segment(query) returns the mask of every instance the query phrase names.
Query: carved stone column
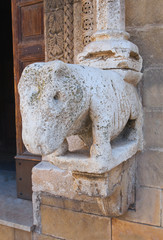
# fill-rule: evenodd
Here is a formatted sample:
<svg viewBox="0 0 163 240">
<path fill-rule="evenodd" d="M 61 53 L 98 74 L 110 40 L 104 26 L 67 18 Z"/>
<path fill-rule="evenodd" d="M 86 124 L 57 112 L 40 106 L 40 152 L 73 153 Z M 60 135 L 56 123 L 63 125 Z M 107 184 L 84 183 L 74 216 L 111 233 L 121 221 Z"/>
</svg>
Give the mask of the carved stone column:
<svg viewBox="0 0 163 240">
<path fill-rule="evenodd" d="M 142 59 L 139 53 L 138 47 L 127 39 L 129 39 L 129 34 L 125 30 L 125 0 L 111 0 L 107 1 L 101 0 L 94 0 L 94 7 L 93 5 L 95 21 L 94 32 L 91 37 L 91 42 L 83 50 L 83 52 L 78 55 L 78 63 L 89 66 L 105 69 L 113 69 L 117 71 L 122 74 L 125 80 L 136 85 L 140 81 L 142 74 L 140 73 L 142 66 Z M 127 70 L 129 71 L 122 71 Z"/>
</svg>

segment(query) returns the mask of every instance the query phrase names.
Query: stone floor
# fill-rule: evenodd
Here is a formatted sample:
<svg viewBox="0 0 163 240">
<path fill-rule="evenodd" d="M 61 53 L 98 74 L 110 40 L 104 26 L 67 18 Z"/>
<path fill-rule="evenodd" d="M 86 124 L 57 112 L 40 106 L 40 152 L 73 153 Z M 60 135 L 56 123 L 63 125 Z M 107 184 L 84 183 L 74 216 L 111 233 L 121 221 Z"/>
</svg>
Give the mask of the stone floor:
<svg viewBox="0 0 163 240">
<path fill-rule="evenodd" d="M 26 200 L 18 199 L 16 193 L 16 175 L 14 171 L 10 171 L 0 170 L 0 224 L 3 225 L 14 228 L 19 229 L 30 232 L 32 230 L 33 226 L 33 225 L 32 202 Z"/>
</svg>

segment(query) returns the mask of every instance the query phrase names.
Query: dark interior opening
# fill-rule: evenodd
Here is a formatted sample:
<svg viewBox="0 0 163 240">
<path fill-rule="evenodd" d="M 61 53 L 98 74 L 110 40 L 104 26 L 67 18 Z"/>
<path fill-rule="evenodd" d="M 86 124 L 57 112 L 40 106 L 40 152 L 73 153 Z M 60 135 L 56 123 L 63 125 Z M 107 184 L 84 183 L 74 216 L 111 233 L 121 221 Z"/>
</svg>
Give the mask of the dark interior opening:
<svg viewBox="0 0 163 240">
<path fill-rule="evenodd" d="M 15 115 L 14 92 L 14 83 L 13 64 L 13 60 L 12 37 L 12 27 L 11 12 L 11 8 L 10 1 L 3 1 L 3 4 L 1 4 L 0 13 L 1 45 L 0 71 L 0 169 L 5 170 L 15 170 L 15 162 L 14 157 L 16 154 L 16 143 L 15 122 Z"/>
</svg>

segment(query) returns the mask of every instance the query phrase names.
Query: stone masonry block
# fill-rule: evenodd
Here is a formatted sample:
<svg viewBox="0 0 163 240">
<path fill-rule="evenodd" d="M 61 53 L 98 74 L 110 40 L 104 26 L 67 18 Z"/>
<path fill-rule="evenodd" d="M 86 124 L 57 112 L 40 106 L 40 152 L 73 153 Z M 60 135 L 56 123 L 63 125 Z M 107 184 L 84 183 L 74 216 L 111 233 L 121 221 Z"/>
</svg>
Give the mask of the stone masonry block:
<svg viewBox="0 0 163 240">
<path fill-rule="evenodd" d="M 45 234 L 68 240 L 77 240 L 75 239 L 82 240 L 111 240 L 111 223 L 110 218 L 96 216 L 96 215 L 85 214 L 57 208 L 50 207 L 48 206 L 42 205 L 41 209 L 42 225 L 42 233 Z"/>
<path fill-rule="evenodd" d="M 147 24 L 162 24 L 163 22 L 163 1 L 161 0 L 126 0 L 126 25 L 129 26 L 143 26 Z"/>
<path fill-rule="evenodd" d="M 17 229 L 15 229 L 15 236 L 14 240 L 32 240 L 32 233 L 30 232 L 25 231 Z"/>
<path fill-rule="evenodd" d="M 147 188 L 142 187 L 136 190 L 136 210 L 128 210 L 128 212 L 124 215 L 121 217 L 125 220 L 127 220 L 135 222 L 144 223 L 146 224 L 160 226 L 160 195 L 161 193 L 159 189 Z"/>
<path fill-rule="evenodd" d="M 127 29 L 127 30 L 130 34 L 131 35 L 130 40 L 138 46 L 141 57 L 142 55 L 143 60 L 143 64 L 144 68 L 151 66 L 159 65 L 163 60 L 162 52 L 161 49 L 163 49 L 163 40 L 162 42 L 163 36 L 163 28 L 158 26 L 152 27 L 150 27 L 152 26 L 141 29 Z"/>
<path fill-rule="evenodd" d="M 13 228 L 1 225 L 0 226 L 0 239 L 3 240 L 14 240 L 14 229 Z"/>
<path fill-rule="evenodd" d="M 144 134 L 145 148 L 163 148 L 163 123 L 163 112 L 158 112 L 153 111 L 149 112 L 144 112 Z"/>
<path fill-rule="evenodd" d="M 125 221 L 122 221 L 117 219 L 113 219 L 112 224 L 112 240 L 162 240 L 163 238 L 163 230 L 162 228 L 156 227 L 140 224 L 133 223 Z"/>
<path fill-rule="evenodd" d="M 96 200 L 94 199 L 88 199 L 86 201 L 85 197 L 81 198 L 80 200 L 64 198 L 65 197 L 60 197 L 45 193 L 44 192 L 41 196 L 41 204 L 46 205 L 53 207 L 65 209 L 70 210 L 77 212 L 87 213 L 92 214 L 101 215 L 103 214 Z"/>
<path fill-rule="evenodd" d="M 163 68 L 161 67 L 159 68 L 154 68 L 145 70 L 143 74 L 143 106 L 148 107 L 163 108 Z"/>
<path fill-rule="evenodd" d="M 163 152 L 146 150 L 144 153 L 142 153 L 137 156 L 138 162 L 137 160 L 138 164 L 137 178 L 140 185 L 151 187 L 159 188 L 163 188 Z"/>
<path fill-rule="evenodd" d="M 33 236 L 33 240 L 59 240 L 61 239 L 57 238 L 50 236 L 40 234 L 34 233 Z"/>
<path fill-rule="evenodd" d="M 163 228 L 163 189 L 161 192 L 161 225 Z"/>
</svg>

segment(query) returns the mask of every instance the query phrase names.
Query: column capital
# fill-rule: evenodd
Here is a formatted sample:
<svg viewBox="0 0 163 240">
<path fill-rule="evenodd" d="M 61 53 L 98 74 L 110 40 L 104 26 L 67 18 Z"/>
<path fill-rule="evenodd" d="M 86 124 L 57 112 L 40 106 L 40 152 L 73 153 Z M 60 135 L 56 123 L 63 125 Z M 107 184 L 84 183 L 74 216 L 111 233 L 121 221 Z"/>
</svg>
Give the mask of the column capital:
<svg viewBox="0 0 163 240">
<path fill-rule="evenodd" d="M 95 28 L 94 26 L 95 31 L 91 37 L 91 41 L 83 50 L 78 56 L 78 64 L 94 67 L 105 69 L 125 69 L 137 72 L 137 83 L 141 77 L 142 59 L 139 53 L 138 47 L 134 44 L 128 40 L 130 36 L 125 30 L 125 0 L 111 0 L 107 1 L 99 0 L 94 0 L 94 6 Z"/>
</svg>

